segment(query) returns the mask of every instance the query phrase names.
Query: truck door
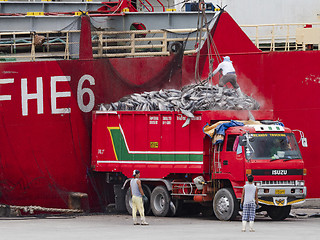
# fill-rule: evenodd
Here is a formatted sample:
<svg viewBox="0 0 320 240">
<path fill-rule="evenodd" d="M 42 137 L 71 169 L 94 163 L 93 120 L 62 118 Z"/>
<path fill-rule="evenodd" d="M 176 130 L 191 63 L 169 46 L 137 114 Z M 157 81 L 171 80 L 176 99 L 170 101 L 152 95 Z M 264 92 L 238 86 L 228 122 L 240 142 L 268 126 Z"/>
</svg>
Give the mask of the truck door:
<svg viewBox="0 0 320 240">
<path fill-rule="evenodd" d="M 224 149 L 221 153 L 222 172 L 231 174 L 234 180 L 244 180 L 244 161 L 243 154 L 238 152 L 238 154 L 237 155 L 237 150 L 239 139 L 239 135 L 233 134 L 227 134 L 226 136 L 226 140 L 224 143 L 225 145 L 223 149 Z"/>
</svg>

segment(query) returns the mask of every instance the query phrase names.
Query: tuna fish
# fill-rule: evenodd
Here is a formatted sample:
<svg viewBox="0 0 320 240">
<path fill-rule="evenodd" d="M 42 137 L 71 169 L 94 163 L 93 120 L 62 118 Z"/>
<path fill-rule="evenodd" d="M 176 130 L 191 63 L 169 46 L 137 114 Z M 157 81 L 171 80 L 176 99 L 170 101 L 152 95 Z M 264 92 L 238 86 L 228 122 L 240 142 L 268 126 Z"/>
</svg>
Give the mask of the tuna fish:
<svg viewBox="0 0 320 240">
<path fill-rule="evenodd" d="M 199 110 L 258 110 L 260 107 L 259 103 L 251 97 L 244 94 L 243 98 L 239 98 L 236 92 L 233 88 L 224 88 L 222 96 L 218 96 L 218 87 L 207 83 L 201 83 L 183 86 L 181 90 L 173 89 L 162 89 L 159 91 L 144 92 L 140 94 L 136 93 L 123 97 L 117 102 L 106 104 L 100 104 L 100 110 L 105 111 L 112 111 L 125 110 L 133 111 L 137 110 L 148 111 L 179 111 L 188 118 L 187 119 L 183 126 L 187 126 L 192 118 L 194 117 L 193 112 Z"/>
</svg>

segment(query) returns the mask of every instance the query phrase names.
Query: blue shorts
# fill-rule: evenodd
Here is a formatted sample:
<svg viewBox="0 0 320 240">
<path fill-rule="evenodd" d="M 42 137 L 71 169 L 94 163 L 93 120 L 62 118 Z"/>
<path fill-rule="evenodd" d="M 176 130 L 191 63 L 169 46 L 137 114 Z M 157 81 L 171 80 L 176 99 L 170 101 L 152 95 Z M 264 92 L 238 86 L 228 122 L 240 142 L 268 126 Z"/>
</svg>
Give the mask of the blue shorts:
<svg viewBox="0 0 320 240">
<path fill-rule="evenodd" d="M 256 204 L 253 202 L 249 203 L 243 205 L 243 210 L 242 221 L 254 221 L 255 218 Z"/>
</svg>

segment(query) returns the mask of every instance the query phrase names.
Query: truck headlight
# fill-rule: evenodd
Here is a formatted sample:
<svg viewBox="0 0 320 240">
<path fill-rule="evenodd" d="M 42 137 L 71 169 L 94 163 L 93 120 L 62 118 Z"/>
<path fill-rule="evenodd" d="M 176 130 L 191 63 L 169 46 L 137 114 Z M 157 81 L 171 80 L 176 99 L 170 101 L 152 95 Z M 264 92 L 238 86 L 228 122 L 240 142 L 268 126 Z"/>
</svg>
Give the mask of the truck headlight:
<svg viewBox="0 0 320 240">
<path fill-rule="evenodd" d="M 256 181 L 255 184 L 257 187 L 261 186 L 262 184 L 262 182 L 260 181 Z"/>
<path fill-rule="evenodd" d="M 304 180 L 296 180 L 296 186 L 298 186 L 303 187 L 305 184 Z"/>
</svg>

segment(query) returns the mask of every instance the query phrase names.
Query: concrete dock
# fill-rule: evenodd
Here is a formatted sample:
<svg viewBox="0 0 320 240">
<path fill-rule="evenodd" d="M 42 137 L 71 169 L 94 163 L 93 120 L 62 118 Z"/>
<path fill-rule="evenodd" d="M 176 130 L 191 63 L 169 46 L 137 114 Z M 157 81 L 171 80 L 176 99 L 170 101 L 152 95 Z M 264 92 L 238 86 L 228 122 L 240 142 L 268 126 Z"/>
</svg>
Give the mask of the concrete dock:
<svg viewBox="0 0 320 240">
<path fill-rule="evenodd" d="M 38 240 L 75 239 L 79 240 L 98 239 L 118 239 L 124 240 L 128 239 L 154 240 L 173 239 L 177 240 L 214 239 L 253 239 L 257 240 L 261 239 L 291 239 L 318 240 L 320 236 L 320 209 L 293 209 L 291 212 L 291 217 L 283 221 L 273 221 L 262 213 L 257 214 L 255 225 L 256 232 L 241 232 L 241 215 L 234 221 L 220 221 L 212 217 L 193 216 L 183 217 L 163 217 L 163 218 L 147 216 L 148 226 L 133 226 L 131 216 L 127 215 L 105 214 L 75 215 L 43 216 L 37 216 L 0 218 L 0 225 L 1 239 Z"/>
</svg>

